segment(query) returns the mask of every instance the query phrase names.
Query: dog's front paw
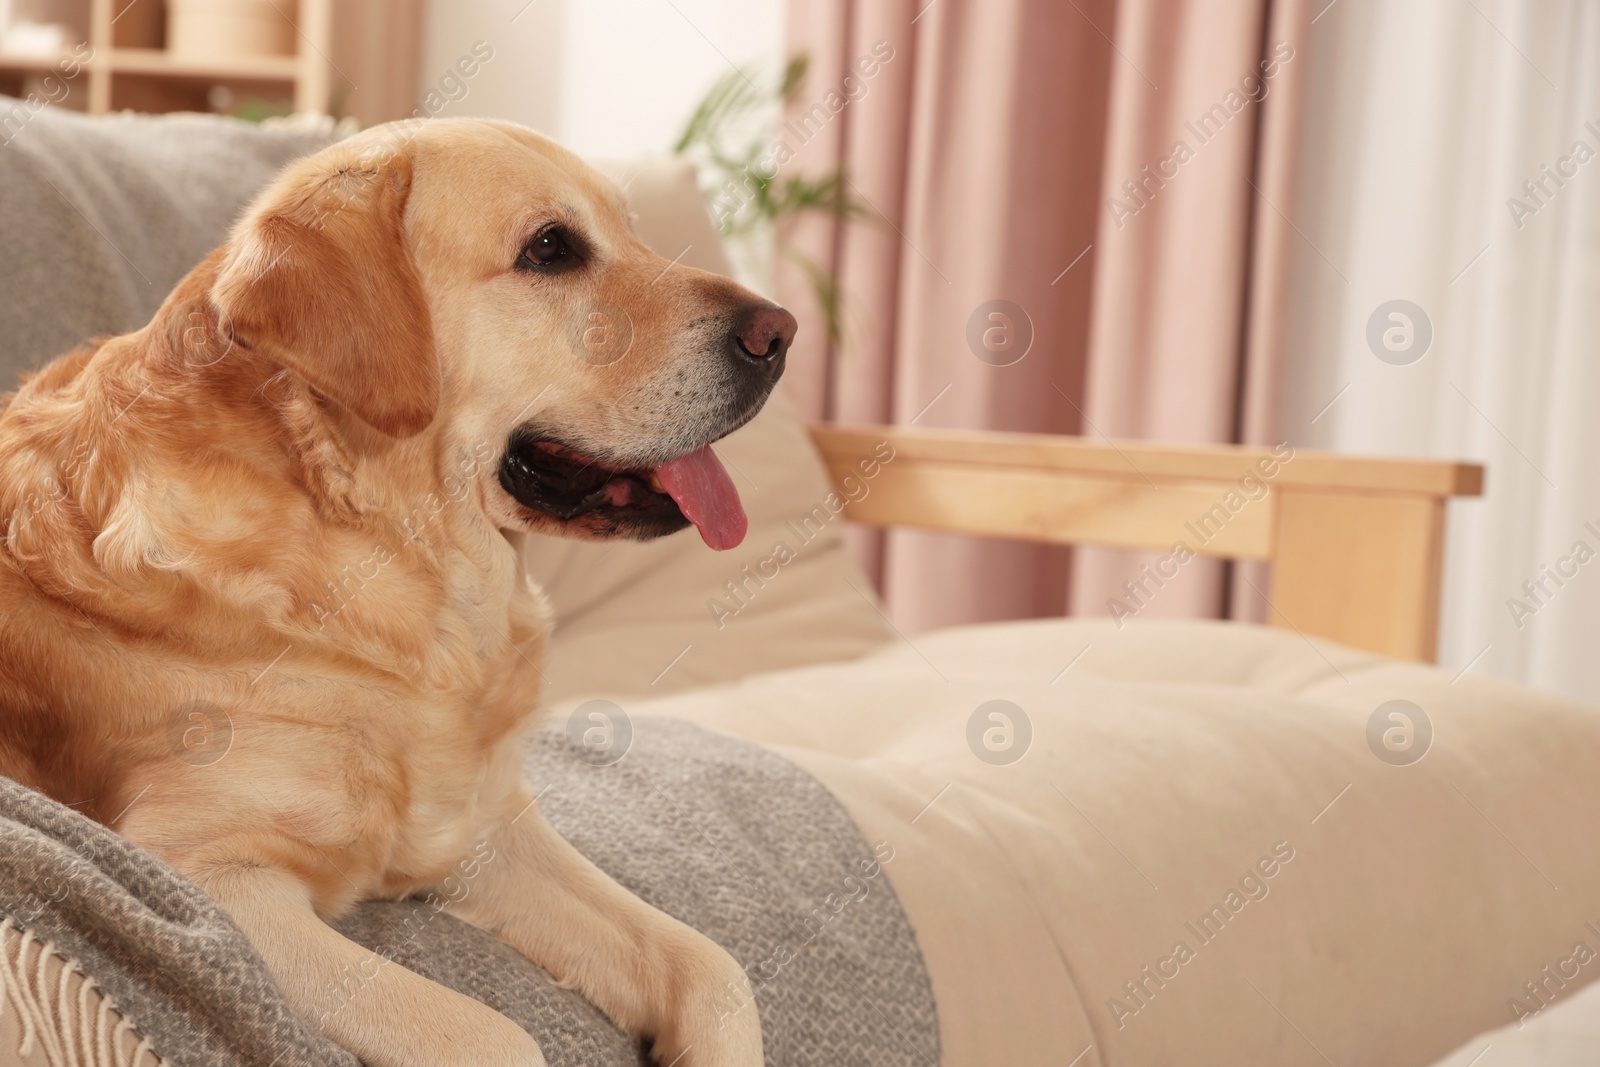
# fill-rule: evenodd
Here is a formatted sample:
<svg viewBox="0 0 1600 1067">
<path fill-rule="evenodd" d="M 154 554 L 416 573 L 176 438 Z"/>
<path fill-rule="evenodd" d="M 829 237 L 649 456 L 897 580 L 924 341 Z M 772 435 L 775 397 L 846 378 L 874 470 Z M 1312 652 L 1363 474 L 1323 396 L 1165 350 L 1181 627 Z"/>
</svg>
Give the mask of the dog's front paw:
<svg viewBox="0 0 1600 1067">
<path fill-rule="evenodd" d="M 377 1061 L 386 1064 L 427 1064 L 431 1067 L 546 1067 L 546 1061 L 535 1039 L 513 1021 L 475 1000 L 462 996 L 461 1001 L 449 1007 L 448 1015 L 426 1016 L 426 1024 L 406 1033 L 392 1035 L 398 1057 Z"/>
<path fill-rule="evenodd" d="M 687 957 L 677 973 L 671 1013 L 654 1037 L 652 1056 L 663 1067 L 762 1067 L 764 1061 L 760 1020 L 751 985 L 745 972 L 727 952 L 706 941 Z"/>
<path fill-rule="evenodd" d="M 492 1031 L 480 1030 L 476 1032 L 454 1051 L 461 1056 L 460 1063 L 483 1067 L 490 1064 L 503 1064 L 507 1067 L 546 1067 L 546 1061 L 536 1041 L 517 1025 L 506 1020 L 503 1026 L 497 1020 Z"/>
</svg>

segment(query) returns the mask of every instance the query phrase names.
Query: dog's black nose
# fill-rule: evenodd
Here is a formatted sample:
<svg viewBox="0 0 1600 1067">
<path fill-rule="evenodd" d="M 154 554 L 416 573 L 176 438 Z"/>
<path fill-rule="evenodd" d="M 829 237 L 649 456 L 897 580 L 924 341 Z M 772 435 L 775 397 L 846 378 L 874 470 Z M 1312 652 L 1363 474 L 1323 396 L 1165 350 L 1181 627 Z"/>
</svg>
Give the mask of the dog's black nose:
<svg viewBox="0 0 1600 1067">
<path fill-rule="evenodd" d="M 738 312 L 730 337 L 733 353 L 738 359 L 764 369 L 775 378 L 782 373 L 784 357 L 797 332 L 798 325 L 793 315 L 783 308 L 769 304 L 750 305 Z"/>
</svg>

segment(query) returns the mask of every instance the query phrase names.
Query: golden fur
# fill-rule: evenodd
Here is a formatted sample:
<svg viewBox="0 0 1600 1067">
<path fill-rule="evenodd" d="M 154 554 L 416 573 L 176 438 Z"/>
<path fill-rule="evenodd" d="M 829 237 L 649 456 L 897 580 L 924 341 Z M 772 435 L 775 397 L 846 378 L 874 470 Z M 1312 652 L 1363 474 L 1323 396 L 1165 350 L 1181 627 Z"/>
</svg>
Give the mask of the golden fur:
<svg viewBox="0 0 1600 1067">
<path fill-rule="evenodd" d="M 526 419 L 644 467 L 718 438 L 748 417 L 712 337 L 756 297 L 724 279 L 667 263 L 633 236 L 620 192 L 559 146 L 509 123 L 436 120 L 369 131 L 295 164 L 260 197 L 225 244 L 182 281 L 146 328 L 66 355 L 27 380 L 0 414 L 0 771 L 92 816 L 159 855 L 215 896 L 239 921 L 298 1009 L 370 1064 L 542 1064 L 534 1041 L 501 1015 L 391 964 L 330 1012 L 327 997 L 350 967 L 372 958 L 324 923 L 360 901 L 423 891 L 472 863 L 475 877 L 453 911 L 506 939 L 634 1032 L 652 1035 L 662 1063 L 754 1067 L 763 1059 L 754 1008 L 730 1015 L 718 1006 L 744 975 L 725 951 L 623 891 L 550 832 L 520 781 L 521 744 L 534 718 L 550 612 L 519 566 L 518 530 L 604 536 L 603 526 L 562 523 L 517 504 L 495 480 L 508 434 Z M 635 339 L 626 359 L 600 368 L 573 357 L 568 340 L 571 319 L 594 299 L 627 309 Z M 584 271 L 545 279 L 513 270 L 523 240 L 549 219 L 582 231 L 592 254 Z M 189 729 L 232 730 L 221 761 L 191 758 Z"/>
</svg>

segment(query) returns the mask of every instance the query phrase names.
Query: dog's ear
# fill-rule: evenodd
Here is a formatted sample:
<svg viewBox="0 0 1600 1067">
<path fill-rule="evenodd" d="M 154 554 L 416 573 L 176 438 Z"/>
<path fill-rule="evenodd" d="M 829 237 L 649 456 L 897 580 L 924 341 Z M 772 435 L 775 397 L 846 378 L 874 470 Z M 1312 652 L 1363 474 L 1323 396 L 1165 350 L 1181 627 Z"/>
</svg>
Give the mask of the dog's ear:
<svg viewBox="0 0 1600 1067">
<path fill-rule="evenodd" d="M 210 294 L 236 341 L 303 377 L 311 386 L 383 434 L 399 438 L 417 434 L 433 420 L 440 398 L 440 368 L 423 290 L 405 241 L 404 211 L 411 186 L 410 158 L 391 151 L 339 157 L 316 156 L 309 169 L 283 177 L 237 226 Z"/>
</svg>

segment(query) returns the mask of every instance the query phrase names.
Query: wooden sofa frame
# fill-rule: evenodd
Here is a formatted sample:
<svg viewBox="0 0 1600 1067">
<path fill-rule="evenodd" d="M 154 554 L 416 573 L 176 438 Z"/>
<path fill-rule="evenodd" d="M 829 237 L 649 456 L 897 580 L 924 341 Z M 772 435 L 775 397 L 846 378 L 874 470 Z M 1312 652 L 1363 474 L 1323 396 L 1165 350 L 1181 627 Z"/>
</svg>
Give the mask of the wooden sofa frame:
<svg viewBox="0 0 1600 1067">
<path fill-rule="evenodd" d="M 1155 550 L 1165 559 L 1186 550 L 1200 556 L 1272 562 L 1270 590 L 1264 590 L 1273 624 L 1403 660 L 1435 660 L 1447 499 L 1482 494 L 1484 468 L 1478 464 L 1360 457 L 1287 449 L 1098 441 L 1062 436 L 889 427 L 813 426 L 811 434 L 848 504 L 846 518 L 870 526 L 898 526 L 1041 542 Z M 1169 578 L 1177 563 L 1164 564 Z"/>
</svg>

